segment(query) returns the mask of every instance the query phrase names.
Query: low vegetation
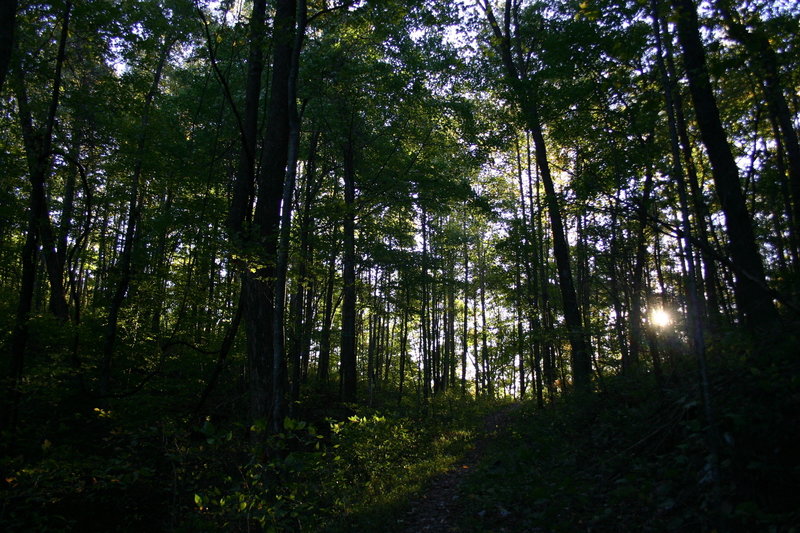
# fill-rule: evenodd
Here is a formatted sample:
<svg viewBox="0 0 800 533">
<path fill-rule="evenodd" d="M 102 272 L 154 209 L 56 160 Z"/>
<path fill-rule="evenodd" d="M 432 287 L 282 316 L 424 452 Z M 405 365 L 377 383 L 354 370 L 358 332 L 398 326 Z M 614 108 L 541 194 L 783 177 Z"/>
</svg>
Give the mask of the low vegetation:
<svg viewBox="0 0 800 533">
<path fill-rule="evenodd" d="M 468 511 L 459 523 L 462 531 L 616 532 L 621 531 L 795 531 L 800 521 L 800 385 L 797 361 L 778 360 L 758 371 L 733 359 L 714 364 L 712 388 L 716 426 L 710 433 L 691 363 L 661 387 L 643 377 L 607 379 L 602 393 L 590 398 L 570 398 L 542 411 L 526 402 L 506 428 L 501 428 L 490 438 L 480 467 L 464 488 Z M 715 479 L 714 469 L 719 467 L 719 480 Z"/>
</svg>

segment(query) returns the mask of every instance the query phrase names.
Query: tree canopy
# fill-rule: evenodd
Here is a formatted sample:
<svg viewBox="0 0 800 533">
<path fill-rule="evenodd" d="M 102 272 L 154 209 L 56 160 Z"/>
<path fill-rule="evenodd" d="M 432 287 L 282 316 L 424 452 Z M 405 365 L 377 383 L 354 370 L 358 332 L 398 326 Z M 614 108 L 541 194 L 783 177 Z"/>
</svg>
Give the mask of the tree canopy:
<svg viewBox="0 0 800 533">
<path fill-rule="evenodd" d="M 413 0 L 170 0 L 78 2 L 4 2 L 0 18 L 0 359 L 4 470 L 15 480 L 43 461 L 41 450 L 85 426 L 87 451 L 121 435 L 180 442 L 233 440 L 248 451 L 253 487 L 282 473 L 255 474 L 272 459 L 331 437 L 310 427 L 372 410 L 433 415 L 445 399 L 461 404 L 515 397 L 545 409 L 567 398 L 603 396 L 616 378 L 667 390 L 685 368 L 696 368 L 710 483 L 718 488 L 726 479 L 724 422 L 715 398 L 715 378 L 734 360 L 757 375 L 784 363 L 797 370 L 795 339 L 800 305 L 800 7 L 781 0 L 638 0 Z M 211 507 L 200 489 L 209 483 L 186 472 L 176 476 L 176 493 L 199 491 L 194 507 L 172 512 L 170 527 L 251 522 L 286 530 L 291 511 L 278 511 L 284 494 L 264 508 L 245 498 Z M 4 498 L 0 519 L 22 529 L 25 519 L 9 510 L 14 495 Z M 65 450 L 63 474 L 100 469 L 82 464 Z M 166 460 L 176 473 L 203 455 L 195 455 Z M 138 470 L 130 462 L 118 467 L 147 478 L 166 467 Z M 130 449 L 118 460 L 135 461 Z"/>
</svg>

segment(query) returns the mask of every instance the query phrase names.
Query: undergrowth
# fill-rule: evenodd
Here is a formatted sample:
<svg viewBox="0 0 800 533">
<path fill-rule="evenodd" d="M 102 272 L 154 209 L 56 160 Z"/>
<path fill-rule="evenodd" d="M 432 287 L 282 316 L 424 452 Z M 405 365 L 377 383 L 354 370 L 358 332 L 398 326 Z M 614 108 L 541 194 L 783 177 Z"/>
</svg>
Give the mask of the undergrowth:
<svg viewBox="0 0 800 533">
<path fill-rule="evenodd" d="M 606 379 L 604 390 L 590 398 L 570 398 L 540 411 L 526 403 L 507 428 L 490 437 L 483 460 L 464 488 L 465 512 L 460 526 L 462 531 L 603 532 L 636 531 L 736 531 L 794 532 L 800 521 L 800 369 L 793 355 L 782 361 L 774 360 L 756 367 L 743 358 L 715 359 L 711 369 L 711 393 L 717 432 L 709 432 L 695 373 L 689 361 L 662 389 L 644 377 Z M 719 465 L 719 484 L 712 474 L 715 459 Z"/>
<path fill-rule="evenodd" d="M 0 457 L 3 476 L 0 492 L 0 520 L 4 531 L 319 531 L 390 530 L 383 525 L 397 523 L 411 495 L 462 455 L 473 436 L 475 423 L 486 406 L 445 395 L 421 410 L 407 405 L 378 408 L 330 403 L 328 409 L 299 410 L 299 418 L 287 418 L 281 432 L 255 444 L 250 439 L 253 429 L 236 419 L 205 420 L 198 423 L 162 411 L 160 419 L 137 402 L 121 400 L 107 407 L 86 408 L 45 420 L 44 403 L 38 406 L 42 424 L 25 424 L 29 431 L 16 434 L 16 453 Z M 158 401 L 143 395 L 139 400 Z M 317 397 L 308 405 L 320 405 Z"/>
</svg>

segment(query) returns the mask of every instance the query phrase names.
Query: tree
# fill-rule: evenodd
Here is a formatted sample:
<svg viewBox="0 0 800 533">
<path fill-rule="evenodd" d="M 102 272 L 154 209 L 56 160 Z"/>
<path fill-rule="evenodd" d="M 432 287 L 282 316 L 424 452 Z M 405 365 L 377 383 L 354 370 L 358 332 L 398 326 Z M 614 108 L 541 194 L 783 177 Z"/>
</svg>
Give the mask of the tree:
<svg viewBox="0 0 800 533">
<path fill-rule="evenodd" d="M 11 341 L 11 364 L 10 375 L 12 382 L 6 404 L 4 425 L 12 428 L 16 425 L 18 405 L 21 395 L 18 387 L 23 374 L 25 354 L 28 337 L 28 324 L 34 289 L 37 251 L 41 243 L 50 283 L 50 310 L 61 321 L 68 320 L 68 310 L 63 288 L 63 276 L 56 257 L 56 243 L 46 196 L 46 187 L 52 164 L 52 139 L 62 86 L 62 71 L 65 58 L 72 4 L 67 1 L 61 20 L 61 27 L 52 85 L 52 95 L 42 124 L 36 130 L 22 66 L 18 66 L 14 73 L 15 89 L 28 168 L 31 191 L 29 200 L 27 233 L 22 251 L 22 279 L 14 329 Z"/>
<path fill-rule="evenodd" d="M 739 180 L 739 172 L 719 116 L 719 112 L 712 89 L 699 29 L 696 6 L 692 0 L 673 0 L 672 4 L 677 16 L 677 27 L 696 117 L 701 134 L 712 168 L 717 193 L 725 215 L 730 254 L 736 273 L 736 300 L 745 317 L 745 324 L 753 333 L 768 334 L 778 326 L 779 318 L 766 282 L 762 260 L 757 247 L 752 225 L 752 219 L 747 209 Z"/>
<path fill-rule="evenodd" d="M 503 16 L 503 26 L 501 27 L 488 1 L 481 2 L 481 6 L 486 16 L 505 70 L 506 81 L 520 109 L 523 121 L 530 132 L 534 143 L 536 162 L 540 172 L 553 233 L 554 252 L 558 268 L 559 284 L 572 353 L 573 378 L 577 389 L 588 391 L 591 387 L 591 347 L 586 338 L 581 319 L 573 279 L 568 246 L 559 204 L 550 170 L 542 123 L 538 106 L 536 81 L 531 79 L 525 67 L 526 63 L 519 56 L 515 61 L 513 43 L 518 43 L 519 25 L 519 18 L 512 15 L 520 8 L 511 0 L 506 0 Z M 516 19 L 512 31 L 512 18 Z"/>
</svg>

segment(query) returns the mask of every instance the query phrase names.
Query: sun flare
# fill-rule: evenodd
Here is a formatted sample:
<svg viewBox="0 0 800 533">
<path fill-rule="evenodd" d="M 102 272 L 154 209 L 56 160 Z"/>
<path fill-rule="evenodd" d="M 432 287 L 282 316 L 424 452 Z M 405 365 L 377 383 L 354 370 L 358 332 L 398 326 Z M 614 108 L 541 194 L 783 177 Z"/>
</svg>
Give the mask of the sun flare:
<svg viewBox="0 0 800 533">
<path fill-rule="evenodd" d="M 672 319 L 671 314 L 667 311 L 663 309 L 655 309 L 651 311 L 651 323 L 657 327 L 662 328 L 666 327 L 671 324 Z"/>
</svg>

